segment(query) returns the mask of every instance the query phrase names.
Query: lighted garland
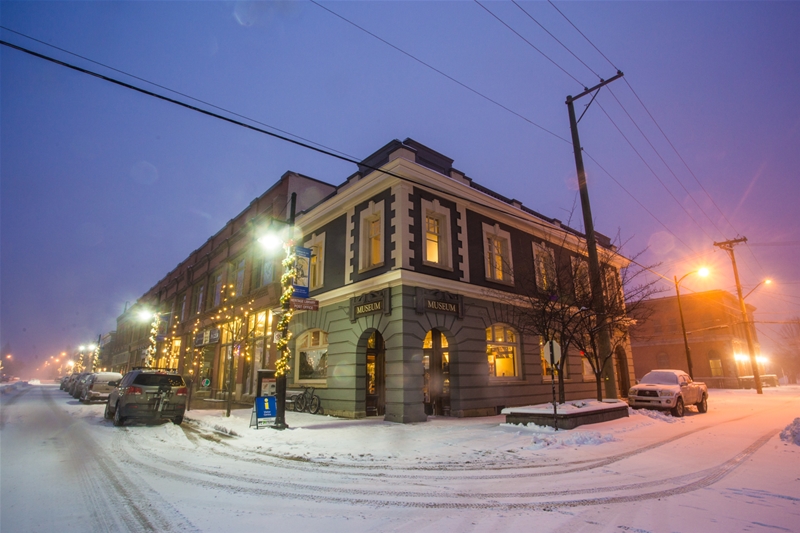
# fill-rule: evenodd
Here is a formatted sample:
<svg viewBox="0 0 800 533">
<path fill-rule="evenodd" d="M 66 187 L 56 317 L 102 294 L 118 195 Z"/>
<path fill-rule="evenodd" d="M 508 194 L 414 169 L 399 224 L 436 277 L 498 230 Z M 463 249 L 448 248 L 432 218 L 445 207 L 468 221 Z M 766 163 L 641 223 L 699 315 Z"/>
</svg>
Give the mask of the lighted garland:
<svg viewBox="0 0 800 533">
<path fill-rule="evenodd" d="M 151 327 L 149 341 L 150 343 L 146 350 L 145 363 L 144 367 L 148 369 L 152 368 L 155 360 L 159 322 L 159 315 L 155 312 Z"/>
<path fill-rule="evenodd" d="M 289 302 L 293 294 L 294 289 L 292 282 L 296 274 L 295 264 L 296 258 L 294 251 L 294 247 L 289 246 L 287 256 L 283 261 L 282 265 L 284 269 L 284 273 L 281 278 L 281 284 L 283 291 L 280 300 L 281 305 L 283 309 L 283 313 L 277 326 L 277 330 L 281 332 L 281 336 L 276 345 L 277 352 L 280 354 L 279 358 L 276 362 L 276 376 L 281 376 L 285 375 L 290 371 L 290 367 L 288 363 L 290 358 L 290 353 L 288 345 L 291 335 L 289 328 L 289 324 L 293 315 L 293 311 L 290 307 Z"/>
</svg>

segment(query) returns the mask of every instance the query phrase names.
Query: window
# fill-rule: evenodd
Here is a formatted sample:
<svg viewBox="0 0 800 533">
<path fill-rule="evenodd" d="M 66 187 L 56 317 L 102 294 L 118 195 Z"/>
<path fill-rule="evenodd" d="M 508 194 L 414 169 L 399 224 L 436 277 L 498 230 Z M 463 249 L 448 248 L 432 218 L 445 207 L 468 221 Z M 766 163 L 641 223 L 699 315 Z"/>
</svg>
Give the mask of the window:
<svg viewBox="0 0 800 533">
<path fill-rule="evenodd" d="M 236 263 L 234 275 L 235 282 L 234 291 L 234 296 L 239 296 L 243 295 L 244 291 L 245 267 L 245 260 L 241 259 Z"/>
<path fill-rule="evenodd" d="M 543 244 L 533 243 L 533 249 L 536 283 L 539 290 L 543 292 L 551 292 L 555 290 L 557 286 L 556 273 L 556 267 L 553 249 L 547 247 Z"/>
<path fill-rule="evenodd" d="M 322 288 L 324 283 L 324 254 L 325 232 L 318 235 L 313 235 L 311 239 L 307 240 L 303 245 L 311 250 L 311 255 L 309 267 L 309 289 L 312 290 Z"/>
<path fill-rule="evenodd" d="M 498 224 L 492 226 L 483 223 L 483 234 L 485 246 L 485 263 L 486 279 L 509 284 L 513 284 L 513 270 L 512 257 L 510 245 L 510 234 L 500 229 Z"/>
<path fill-rule="evenodd" d="M 218 307 L 221 302 L 223 286 L 222 283 L 222 273 L 217 273 L 219 274 L 214 275 L 212 283 L 213 299 L 213 307 Z"/>
<path fill-rule="evenodd" d="M 186 292 L 180 298 L 180 310 L 179 321 L 182 322 L 186 319 L 187 295 Z"/>
<path fill-rule="evenodd" d="M 709 359 L 709 363 L 712 377 L 722 377 L 724 376 L 721 359 Z"/>
<path fill-rule="evenodd" d="M 663 369 L 667 369 L 671 368 L 670 359 L 668 353 L 662 352 L 656 355 L 656 368 Z"/>
<path fill-rule="evenodd" d="M 421 202 L 424 219 L 423 263 L 432 266 L 449 269 L 452 265 L 449 239 L 450 225 L 450 209 L 440 205 L 438 200 L 428 201 L 423 199 Z"/>
<path fill-rule="evenodd" d="M 518 376 L 518 359 L 519 347 L 518 338 L 515 330 L 507 326 L 500 324 L 495 324 L 486 329 L 487 353 L 489 376 L 493 378 L 514 377 Z"/>
<path fill-rule="evenodd" d="M 327 368 L 328 334 L 324 331 L 317 329 L 306 332 L 297 339 L 297 348 L 296 381 L 324 381 L 327 377 Z"/>
<path fill-rule="evenodd" d="M 583 377 L 584 381 L 595 381 L 595 375 L 590 362 L 587 357 L 581 356 L 582 364 L 582 369 Z"/>
<path fill-rule="evenodd" d="M 253 359 L 259 362 L 261 368 L 267 368 L 269 361 L 269 350 L 271 346 L 273 315 L 271 310 L 266 310 L 253 313 L 248 318 L 248 334 L 251 340 L 251 351 Z"/>
<path fill-rule="evenodd" d="M 264 258 L 260 271 L 260 275 L 259 286 L 264 286 L 274 281 L 274 261 L 268 258 Z"/>
<path fill-rule="evenodd" d="M 361 212 L 360 221 L 361 242 L 360 263 L 360 270 L 366 270 L 383 265 L 384 259 L 384 237 L 383 233 L 384 211 L 383 207 L 384 203 L 382 202 L 370 202 L 367 208 Z"/>
<path fill-rule="evenodd" d="M 619 300 L 621 297 L 621 283 L 618 270 L 611 267 L 604 268 L 603 288 L 606 301 L 613 305 L 620 304 Z"/>
<path fill-rule="evenodd" d="M 578 257 L 571 257 L 573 281 L 576 301 L 580 302 L 584 302 L 591 298 L 591 284 L 588 263 L 585 259 Z"/>
<path fill-rule="evenodd" d="M 196 290 L 195 303 L 195 313 L 200 314 L 203 312 L 204 298 L 205 285 L 201 283 Z"/>
</svg>

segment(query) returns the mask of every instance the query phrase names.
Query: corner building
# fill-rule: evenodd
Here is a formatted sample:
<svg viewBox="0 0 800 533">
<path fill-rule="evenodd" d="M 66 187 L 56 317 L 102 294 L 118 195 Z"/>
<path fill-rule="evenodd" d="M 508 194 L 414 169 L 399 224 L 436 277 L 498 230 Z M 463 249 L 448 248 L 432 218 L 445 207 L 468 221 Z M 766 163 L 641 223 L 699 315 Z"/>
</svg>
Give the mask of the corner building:
<svg viewBox="0 0 800 533">
<path fill-rule="evenodd" d="M 401 423 L 425 421 L 429 415 L 461 417 L 495 415 L 504 407 L 550 401 L 551 379 L 538 337 L 524 337 L 501 319 L 507 300 L 496 295 L 518 293 L 523 279 L 540 279 L 538 266 L 556 247 L 565 248 L 577 258 L 585 244 L 582 234 L 478 184 L 452 166 L 452 160 L 412 140 L 392 141 L 360 163 L 358 171 L 312 206 L 304 196 L 303 185 L 314 185 L 316 196 L 325 188 L 309 178 L 296 179 L 299 205 L 304 205 L 295 222 L 303 238 L 296 243 L 313 250 L 308 273 L 311 298 L 320 301 L 318 311 L 296 311 L 291 323 L 292 370 L 288 378 L 288 389 L 314 386 L 327 414 L 353 418 L 375 416 Z M 236 398 L 252 395 L 254 370 L 274 367 L 276 355 L 267 323 L 262 338 L 263 356 L 253 349 L 252 360 L 232 364 L 223 340 L 203 347 L 206 366 L 212 396 L 224 396 L 221 366 L 236 367 Z M 257 225 L 266 223 L 266 211 L 249 222 L 228 223 L 243 228 L 241 263 L 229 262 L 227 283 L 259 277 L 248 273 L 259 269 L 258 251 L 243 251 L 254 244 Z M 577 353 L 568 353 L 564 376 L 567 399 L 587 398 L 595 395 L 595 378 Z M 266 289 L 241 288 L 269 322 L 280 291 L 274 283 Z M 633 365 L 629 349 L 618 352 L 614 365 L 619 386 L 633 380 Z M 215 294 L 214 284 L 226 283 L 209 266 L 205 290 Z M 204 326 L 213 328 L 213 318 L 194 326 L 195 345 Z M 599 245 L 611 250 L 609 239 L 598 234 Z M 272 212 L 289 196 L 277 194 Z M 177 307 L 182 308 L 180 290 L 175 291 Z M 184 349 L 182 370 L 189 369 Z M 169 308 L 170 295 L 160 300 Z M 250 319 L 256 329 L 260 319 Z M 229 239 L 238 234 L 233 227 Z"/>
</svg>

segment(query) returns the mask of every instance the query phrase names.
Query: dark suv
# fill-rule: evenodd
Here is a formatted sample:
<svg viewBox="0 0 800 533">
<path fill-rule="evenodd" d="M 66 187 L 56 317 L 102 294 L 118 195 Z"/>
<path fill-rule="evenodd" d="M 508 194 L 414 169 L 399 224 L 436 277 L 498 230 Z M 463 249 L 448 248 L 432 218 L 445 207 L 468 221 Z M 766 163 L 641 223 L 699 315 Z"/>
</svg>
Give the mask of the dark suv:
<svg viewBox="0 0 800 533">
<path fill-rule="evenodd" d="M 108 384 L 116 387 L 110 392 L 104 415 L 105 419 L 113 419 L 114 426 L 122 426 L 126 420 L 152 420 L 169 419 L 176 424 L 182 424 L 188 389 L 182 377 L 171 369 L 135 368 L 126 374 L 118 383 L 112 382 Z"/>
</svg>

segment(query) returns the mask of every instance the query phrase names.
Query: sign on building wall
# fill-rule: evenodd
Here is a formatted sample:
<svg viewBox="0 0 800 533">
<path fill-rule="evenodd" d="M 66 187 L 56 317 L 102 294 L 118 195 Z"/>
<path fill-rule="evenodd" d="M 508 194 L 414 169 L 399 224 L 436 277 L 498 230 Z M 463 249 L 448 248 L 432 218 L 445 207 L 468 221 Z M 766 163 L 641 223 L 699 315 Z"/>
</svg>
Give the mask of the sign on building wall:
<svg viewBox="0 0 800 533">
<path fill-rule="evenodd" d="M 443 291 L 426 289 L 418 287 L 416 290 L 416 313 L 421 314 L 429 312 L 442 313 L 454 315 L 463 319 L 464 313 L 463 296 Z"/>
<path fill-rule="evenodd" d="M 294 247 L 296 260 L 295 261 L 295 269 L 296 275 L 293 281 L 293 296 L 296 298 L 309 298 L 309 277 L 310 271 L 311 249 L 297 246 Z"/>
<path fill-rule="evenodd" d="M 389 288 L 378 291 L 372 291 L 350 299 L 350 320 L 353 322 L 362 317 L 374 314 L 391 314 L 391 292 Z"/>
<path fill-rule="evenodd" d="M 219 328 L 211 328 L 196 333 L 194 340 L 194 346 L 197 347 L 218 343 L 220 338 L 220 332 Z"/>
</svg>

